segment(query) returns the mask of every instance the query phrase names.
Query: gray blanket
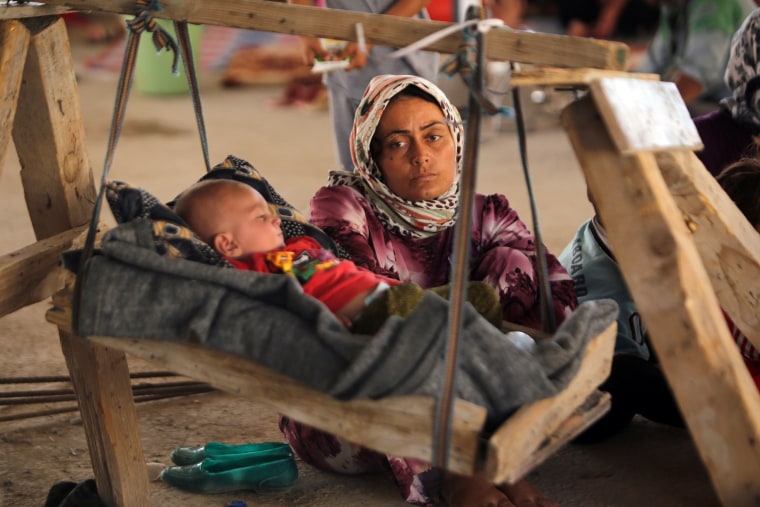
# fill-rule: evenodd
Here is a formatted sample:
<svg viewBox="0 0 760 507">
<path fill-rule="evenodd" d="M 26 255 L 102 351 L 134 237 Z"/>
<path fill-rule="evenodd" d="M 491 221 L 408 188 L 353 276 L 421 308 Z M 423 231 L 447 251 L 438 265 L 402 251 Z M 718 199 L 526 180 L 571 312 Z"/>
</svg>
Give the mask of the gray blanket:
<svg viewBox="0 0 760 507">
<path fill-rule="evenodd" d="M 297 282 L 289 276 L 238 271 L 158 255 L 154 252 L 150 221 L 137 220 L 110 230 L 103 239 L 102 254 L 91 258 L 84 282 L 79 327 L 80 334 L 159 340 L 192 341 L 208 347 L 246 357 L 340 399 L 415 394 L 438 396 L 444 372 L 448 302 L 429 292 L 416 310 L 405 319 L 391 317 L 374 336 L 351 334 L 321 302 L 303 294 Z M 549 396 L 562 389 L 575 374 L 587 342 L 616 319 L 617 305 L 611 299 L 582 304 L 549 340 L 540 340 L 531 351 L 516 346 L 467 304 L 463 316 L 457 384 L 457 396 L 487 408 L 490 424 L 498 424 L 522 405 Z"/>
</svg>

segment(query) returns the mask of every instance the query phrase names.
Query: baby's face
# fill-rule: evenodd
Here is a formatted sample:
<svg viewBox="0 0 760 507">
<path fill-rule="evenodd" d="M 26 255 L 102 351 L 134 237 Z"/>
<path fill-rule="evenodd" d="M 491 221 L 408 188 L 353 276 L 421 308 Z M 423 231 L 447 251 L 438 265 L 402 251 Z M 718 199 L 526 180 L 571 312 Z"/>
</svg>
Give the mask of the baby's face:
<svg viewBox="0 0 760 507">
<path fill-rule="evenodd" d="M 284 243 L 283 234 L 280 226 L 281 220 L 272 213 L 267 203 L 261 194 L 252 189 L 240 193 L 240 197 L 236 197 L 236 219 L 231 232 L 238 244 L 244 255 L 260 252 L 267 252 L 282 247 Z"/>
</svg>

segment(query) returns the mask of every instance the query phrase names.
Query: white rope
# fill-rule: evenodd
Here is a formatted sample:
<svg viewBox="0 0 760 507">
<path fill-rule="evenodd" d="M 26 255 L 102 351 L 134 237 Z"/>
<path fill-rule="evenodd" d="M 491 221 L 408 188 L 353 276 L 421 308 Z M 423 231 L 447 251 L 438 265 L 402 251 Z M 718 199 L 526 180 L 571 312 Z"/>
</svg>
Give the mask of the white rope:
<svg viewBox="0 0 760 507">
<path fill-rule="evenodd" d="M 511 29 L 508 25 L 504 24 L 503 20 L 496 18 L 490 18 L 488 19 L 474 19 L 452 25 L 424 37 L 409 45 L 399 49 L 388 55 L 388 58 L 400 58 L 415 51 L 426 47 L 449 35 L 457 32 L 473 25 L 477 25 L 477 30 L 481 33 L 486 33 L 491 29 L 497 27 Z"/>
<path fill-rule="evenodd" d="M 359 51 L 366 56 L 368 52 L 367 50 L 366 41 L 363 27 L 362 23 L 356 23 L 355 28 L 358 46 Z"/>
</svg>

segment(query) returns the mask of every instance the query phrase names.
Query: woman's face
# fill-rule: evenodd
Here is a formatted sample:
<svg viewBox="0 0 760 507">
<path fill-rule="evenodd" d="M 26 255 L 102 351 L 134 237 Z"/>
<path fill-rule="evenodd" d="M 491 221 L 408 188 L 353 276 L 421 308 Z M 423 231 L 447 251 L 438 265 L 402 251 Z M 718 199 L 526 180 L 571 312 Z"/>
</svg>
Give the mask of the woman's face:
<svg viewBox="0 0 760 507">
<path fill-rule="evenodd" d="M 412 201 L 434 199 L 448 191 L 454 181 L 456 164 L 456 146 L 444 116 L 438 105 L 416 97 L 401 96 L 393 100 L 386 108 L 377 127 L 373 140 L 377 145 L 375 160 L 383 175 L 390 190 L 400 197 Z"/>
</svg>

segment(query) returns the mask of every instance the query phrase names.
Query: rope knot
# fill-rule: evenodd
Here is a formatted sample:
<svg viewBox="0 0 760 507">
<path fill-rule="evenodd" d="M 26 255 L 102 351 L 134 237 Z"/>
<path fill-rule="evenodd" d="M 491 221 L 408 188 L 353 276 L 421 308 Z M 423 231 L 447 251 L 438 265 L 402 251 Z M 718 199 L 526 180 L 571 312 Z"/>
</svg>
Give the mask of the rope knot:
<svg viewBox="0 0 760 507">
<path fill-rule="evenodd" d="M 154 18 L 152 12 L 160 12 L 163 10 L 158 0 L 138 0 L 135 7 L 135 17 L 127 22 L 127 26 L 132 33 L 139 36 L 145 31 L 152 33 L 152 40 L 157 52 L 165 50 L 173 52 L 172 73 L 178 75 L 178 47 L 173 37 L 162 27 L 158 23 Z"/>
</svg>

